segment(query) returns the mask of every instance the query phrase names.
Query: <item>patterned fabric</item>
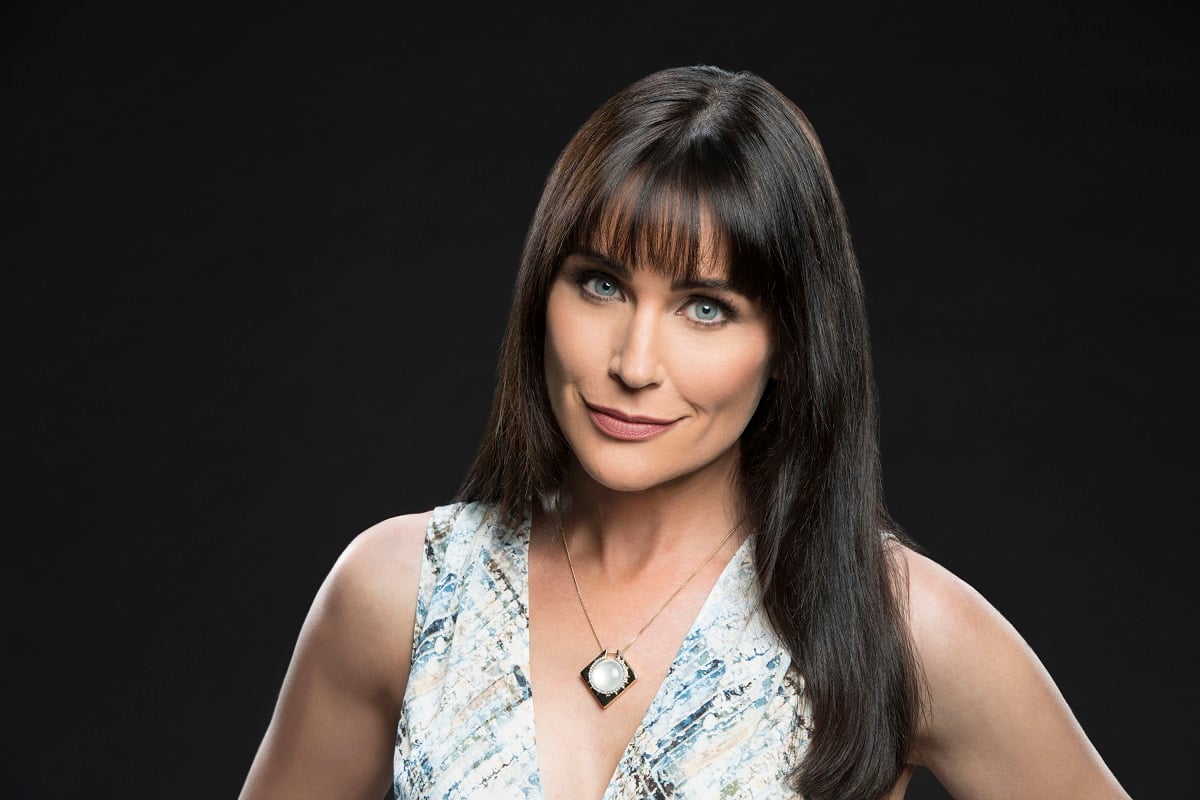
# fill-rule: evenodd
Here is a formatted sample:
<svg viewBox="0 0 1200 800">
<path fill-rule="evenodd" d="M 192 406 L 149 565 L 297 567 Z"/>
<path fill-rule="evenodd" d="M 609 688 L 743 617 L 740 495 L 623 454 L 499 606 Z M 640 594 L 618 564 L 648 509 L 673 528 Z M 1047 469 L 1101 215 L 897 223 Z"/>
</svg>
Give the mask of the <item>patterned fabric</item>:
<svg viewBox="0 0 1200 800">
<path fill-rule="evenodd" d="M 396 739 L 394 767 L 396 798 L 543 798 L 537 763 L 529 672 L 527 560 L 530 519 L 514 529 L 501 524 L 490 505 L 458 504 L 435 509 L 427 534 L 415 622 L 413 662 Z M 789 670 L 790 658 L 753 602 L 757 595 L 750 538 L 741 546 L 719 577 L 618 765 L 603 800 L 680 797 L 761 798 L 795 797 L 785 779 L 809 746 L 810 718 L 801 679 Z"/>
</svg>

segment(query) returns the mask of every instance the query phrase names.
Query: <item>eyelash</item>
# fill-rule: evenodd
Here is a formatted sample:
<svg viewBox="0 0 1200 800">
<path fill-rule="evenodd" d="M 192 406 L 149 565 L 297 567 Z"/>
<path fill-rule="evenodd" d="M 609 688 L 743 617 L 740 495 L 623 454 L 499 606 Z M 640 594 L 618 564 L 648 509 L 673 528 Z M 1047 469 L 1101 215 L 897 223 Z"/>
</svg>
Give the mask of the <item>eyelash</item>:
<svg viewBox="0 0 1200 800">
<path fill-rule="evenodd" d="M 617 298 L 600 295 L 590 289 L 588 285 L 591 281 L 599 279 L 612 284 L 618 292 L 622 292 L 619 282 L 612 276 L 605 272 L 588 269 L 583 269 L 574 272 L 572 277 L 583 298 L 593 302 L 609 302 Z M 689 317 L 689 321 L 698 326 L 708 328 L 717 328 L 737 319 L 737 313 L 729 304 L 714 297 L 699 295 L 690 297 L 684 302 L 684 307 L 688 307 L 698 303 L 713 305 L 721 314 L 723 318 L 713 321 L 705 321 Z"/>
</svg>

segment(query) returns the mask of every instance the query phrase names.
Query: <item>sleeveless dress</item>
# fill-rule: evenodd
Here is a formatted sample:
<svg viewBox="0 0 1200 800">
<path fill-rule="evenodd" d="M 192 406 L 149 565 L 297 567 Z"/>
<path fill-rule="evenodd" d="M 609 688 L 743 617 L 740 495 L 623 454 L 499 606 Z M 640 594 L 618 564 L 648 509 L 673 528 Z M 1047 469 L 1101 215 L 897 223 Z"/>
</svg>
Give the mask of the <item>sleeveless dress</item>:
<svg viewBox="0 0 1200 800">
<path fill-rule="evenodd" d="M 397 798 L 543 798 L 537 760 L 530 684 L 527 569 L 530 517 L 515 528 L 503 525 L 491 505 L 474 503 L 443 506 L 434 511 L 427 531 L 415 622 L 413 660 L 397 733 L 394 758 L 394 790 Z M 796 798 L 786 779 L 808 747 L 812 722 L 801 678 L 790 669 L 790 658 L 755 602 L 758 596 L 750 536 L 722 571 L 617 766 L 602 800 L 640 800 L 644 798 Z"/>
</svg>

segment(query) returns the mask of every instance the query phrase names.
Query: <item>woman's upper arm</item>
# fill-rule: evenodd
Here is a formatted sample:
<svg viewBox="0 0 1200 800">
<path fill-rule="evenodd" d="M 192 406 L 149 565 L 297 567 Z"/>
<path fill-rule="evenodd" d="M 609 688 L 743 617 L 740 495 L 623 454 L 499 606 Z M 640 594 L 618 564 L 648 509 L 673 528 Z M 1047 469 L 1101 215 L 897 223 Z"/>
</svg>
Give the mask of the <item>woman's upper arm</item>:
<svg viewBox="0 0 1200 800">
<path fill-rule="evenodd" d="M 1043 665 L 1013 627 L 976 591 L 935 562 L 906 550 L 912 631 L 927 683 L 929 714 L 920 727 L 913 760 L 929 768 L 952 795 L 963 800 L 1022 797 L 1022 799 L 1128 798 L 1088 739 Z"/>
<path fill-rule="evenodd" d="M 410 665 L 414 624 L 425 533 L 430 513 L 390 518 L 361 533 L 343 552 L 320 588 L 301 630 L 274 714 L 242 790 L 243 800 L 262 798 L 380 798 L 390 784 L 396 726 Z"/>
</svg>

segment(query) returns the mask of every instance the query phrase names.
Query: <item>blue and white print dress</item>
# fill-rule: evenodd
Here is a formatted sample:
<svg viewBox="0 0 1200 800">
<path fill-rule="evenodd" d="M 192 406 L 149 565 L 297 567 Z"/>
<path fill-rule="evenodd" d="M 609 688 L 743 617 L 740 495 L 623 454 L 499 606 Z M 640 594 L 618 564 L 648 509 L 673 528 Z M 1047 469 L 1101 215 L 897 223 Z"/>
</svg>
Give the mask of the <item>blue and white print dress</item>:
<svg viewBox="0 0 1200 800">
<path fill-rule="evenodd" d="M 543 798 L 534 739 L 533 703 L 530 690 L 527 565 L 530 519 L 515 528 L 503 525 L 491 505 L 475 503 L 436 508 L 427 531 L 415 622 L 413 660 L 396 739 L 394 769 L 396 798 Z M 755 602 L 757 591 L 750 536 L 724 568 L 618 764 L 603 800 L 641 800 L 645 798 L 795 798 L 786 779 L 808 747 L 811 717 L 800 678 L 789 669 L 790 658 Z"/>
</svg>

